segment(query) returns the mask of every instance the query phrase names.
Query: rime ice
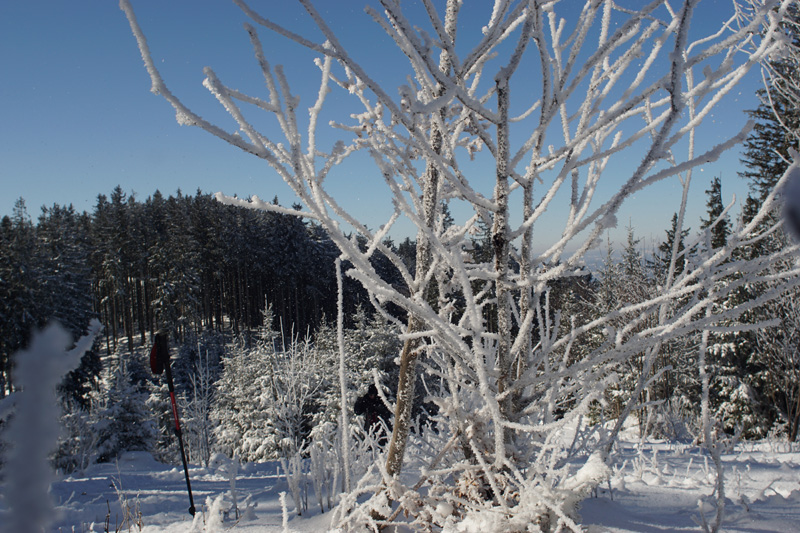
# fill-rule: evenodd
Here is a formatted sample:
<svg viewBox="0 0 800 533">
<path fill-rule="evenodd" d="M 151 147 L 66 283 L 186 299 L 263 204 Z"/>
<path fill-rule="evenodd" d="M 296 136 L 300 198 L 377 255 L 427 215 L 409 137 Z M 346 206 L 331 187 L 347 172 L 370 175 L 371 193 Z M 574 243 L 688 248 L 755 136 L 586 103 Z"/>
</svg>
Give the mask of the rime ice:
<svg viewBox="0 0 800 533">
<path fill-rule="evenodd" d="M 59 432 L 59 405 L 56 388 L 66 374 L 77 367 L 83 354 L 90 348 L 95 337 L 101 329 L 99 322 L 93 321 L 90 327 L 90 334 L 80 339 L 72 350 L 67 351 L 72 341 L 69 334 L 57 324 L 53 324 L 33 336 L 30 349 L 17 353 L 15 374 L 18 390 L 12 397 L 16 408 L 8 427 L 3 436 L 10 448 L 6 456 L 4 495 L 11 512 L 4 526 L 10 531 L 22 533 L 39 533 L 46 530 L 54 517 L 54 508 L 49 493 L 50 484 L 55 479 L 49 461 L 49 455 L 54 450 Z"/>
</svg>

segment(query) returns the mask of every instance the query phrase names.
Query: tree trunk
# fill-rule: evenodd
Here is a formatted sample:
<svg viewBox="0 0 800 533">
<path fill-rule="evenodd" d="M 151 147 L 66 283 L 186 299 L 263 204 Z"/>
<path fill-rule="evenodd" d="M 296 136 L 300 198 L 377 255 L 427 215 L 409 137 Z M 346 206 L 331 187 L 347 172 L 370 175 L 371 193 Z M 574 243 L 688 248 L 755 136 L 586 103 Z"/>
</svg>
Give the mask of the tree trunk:
<svg viewBox="0 0 800 533">
<path fill-rule="evenodd" d="M 391 440 L 387 452 L 386 469 L 389 476 L 396 476 L 401 470 L 405 452 L 413 407 L 416 376 L 416 365 L 423 343 L 422 339 L 408 339 L 404 342 L 400 363 L 394 425 Z M 434 161 L 427 161 L 423 194 L 423 215 L 426 228 L 435 229 L 438 204 L 439 172 Z M 424 281 L 432 263 L 431 245 L 424 231 L 419 231 L 417 239 L 415 282 L 414 289 L 420 293 L 423 299 L 428 300 L 429 290 Z M 460 4 L 457 0 L 448 0 L 445 17 L 445 31 L 455 43 L 457 17 Z M 431 134 L 431 149 L 436 155 L 441 154 L 443 143 L 443 133 L 434 122 Z M 420 318 L 410 314 L 408 319 L 407 332 L 410 335 L 423 331 L 425 324 Z M 439 64 L 439 71 L 446 75 L 452 68 L 446 51 L 441 52 Z M 444 93 L 444 88 L 438 85 L 435 96 L 440 98 Z M 444 124 L 445 116 L 444 109 L 439 109 L 439 118 Z"/>
<path fill-rule="evenodd" d="M 401 471 L 413 406 L 416 374 L 416 364 L 422 343 L 421 339 L 408 339 L 404 342 L 400 363 L 394 425 L 387 455 L 386 467 L 388 475 L 395 476 Z M 428 162 L 426 170 L 426 179 L 423 194 L 423 203 L 425 224 L 429 228 L 435 227 L 438 200 L 439 174 L 434 163 Z M 424 232 L 420 231 L 417 238 L 417 250 L 415 280 L 416 290 L 421 293 L 424 300 L 428 299 L 429 287 L 424 286 L 426 275 L 432 263 L 431 246 Z M 411 335 L 423 331 L 425 326 L 424 321 L 413 315 L 409 315 L 407 333 Z M 434 129 L 431 140 L 433 149 L 437 154 L 441 152 L 443 138 L 440 130 Z"/>
<path fill-rule="evenodd" d="M 422 343 L 419 339 L 409 339 L 404 342 L 400 363 L 398 382 L 398 389 L 395 410 L 395 417 L 391 440 L 387 452 L 386 466 L 387 472 L 390 476 L 396 476 L 401 470 L 407 441 L 414 401 L 416 374 L 416 365 Z M 407 329 L 408 333 L 421 331 L 425 324 L 415 317 L 411 315 Z"/>
</svg>

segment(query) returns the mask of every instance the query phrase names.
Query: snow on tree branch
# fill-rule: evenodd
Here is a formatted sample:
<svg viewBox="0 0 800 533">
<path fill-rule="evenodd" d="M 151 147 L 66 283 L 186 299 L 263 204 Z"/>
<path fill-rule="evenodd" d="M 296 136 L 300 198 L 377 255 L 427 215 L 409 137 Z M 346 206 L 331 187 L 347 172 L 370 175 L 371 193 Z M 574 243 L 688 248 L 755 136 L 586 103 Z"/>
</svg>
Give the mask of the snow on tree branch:
<svg viewBox="0 0 800 533">
<path fill-rule="evenodd" d="M 155 65 L 128 0 L 121 0 L 156 92 L 175 108 L 179 122 L 196 126 L 262 159 L 289 185 L 305 207 L 298 213 L 253 198 L 248 201 L 217 194 L 220 202 L 310 217 L 325 229 L 352 267 L 348 274 L 362 283 L 378 307 L 391 302 L 407 312 L 394 431 L 380 491 L 361 507 L 375 511 L 344 513 L 343 522 L 380 519 L 387 498 L 398 499 L 414 520 L 446 528 L 456 518 L 467 521 L 492 516 L 490 529 L 512 531 L 515 517 L 526 517 L 544 529 L 575 528 L 578 500 L 606 477 L 609 446 L 640 400 L 654 362 L 666 344 L 688 334 L 736 329 L 730 324 L 751 306 L 759 305 L 798 285 L 796 265 L 778 275 L 784 281 L 746 306 L 722 308 L 716 305 L 745 284 L 777 279 L 769 264 L 797 253 L 794 247 L 765 258 L 738 259 L 736 251 L 776 230 L 752 223 L 735 228 L 724 248 L 699 250 L 691 259 L 673 242 L 667 275 L 658 293 L 588 321 L 550 308 L 553 284 L 581 275 L 586 257 L 634 194 L 671 178 L 682 184 L 676 229 L 680 234 L 693 172 L 745 139 L 751 125 L 711 146 L 697 143 L 701 125 L 749 71 L 786 50 L 797 52 L 781 30 L 792 0 L 754 2 L 706 34 L 692 24 L 697 0 L 685 0 L 679 10 L 656 0 L 637 10 L 622 8 L 612 1 L 590 0 L 576 13 L 574 1 L 500 1 L 480 15 L 487 21 L 480 35 L 466 35 L 459 20 L 482 9 L 451 0 L 444 9 L 424 0 L 424 17 L 417 19 L 399 2 L 384 0 L 366 11 L 405 56 L 406 82 L 393 92 L 346 47 L 310 0 L 298 0 L 323 38 L 319 42 L 275 23 L 242 0 L 233 1 L 256 26 L 246 26 L 267 95 L 247 95 L 232 89 L 207 68 L 205 86 L 236 122 L 237 131 L 227 131 L 200 118 L 169 91 Z M 445 393 L 438 398 L 440 429 L 461 444 L 445 456 L 435 498 L 453 507 L 453 515 L 442 517 L 414 506 L 395 476 L 404 464 L 417 361 L 427 375 L 438 378 Z M 394 206 L 377 231 L 343 208 L 325 181 L 349 155 L 365 151 L 375 164 L 372 178 L 386 184 Z M 281 66 L 270 66 L 257 32 L 271 31 L 317 54 L 320 83 L 307 108 L 308 129 L 301 128 L 301 93 L 294 94 Z M 609 430 L 584 422 L 601 409 L 607 392 L 619 381 L 619 366 L 642 354 L 642 372 L 626 405 Z M 411 220 L 417 231 L 417 264 L 413 273 L 383 241 L 400 218 Z M 338 140 L 328 149 L 320 143 L 323 111 L 334 91 L 358 109 L 327 124 Z M 383 280 L 369 259 L 378 249 L 397 267 L 407 287 L 395 287 Z M 257 130 L 241 102 L 271 115 L 278 127 L 276 135 Z M 481 226 L 488 228 L 488 256 L 475 258 L 469 243 Z M 544 213 L 563 212 L 561 227 L 546 227 Z M 493 169 L 489 192 L 487 173 L 474 171 L 473 158 Z M 444 224 L 446 206 L 459 207 L 455 219 Z M 578 480 L 569 467 L 573 462 L 583 465 Z M 766 201 L 756 219 L 761 220 L 772 204 Z"/>
</svg>

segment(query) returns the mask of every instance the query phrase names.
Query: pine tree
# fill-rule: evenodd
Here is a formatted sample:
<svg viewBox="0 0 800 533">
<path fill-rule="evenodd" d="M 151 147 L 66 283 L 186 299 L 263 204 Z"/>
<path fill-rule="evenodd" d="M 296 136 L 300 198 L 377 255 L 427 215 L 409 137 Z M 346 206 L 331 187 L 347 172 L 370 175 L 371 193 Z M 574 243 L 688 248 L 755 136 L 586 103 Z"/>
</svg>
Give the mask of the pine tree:
<svg viewBox="0 0 800 533">
<path fill-rule="evenodd" d="M 635 237 L 634 229 L 631 223 L 626 229 L 626 243 L 621 256 L 621 269 L 623 289 L 623 301 L 631 303 L 644 300 L 650 294 L 651 280 L 647 279 L 646 266 L 643 255 L 640 249 L 641 239 Z"/>
<path fill-rule="evenodd" d="M 710 187 L 706 192 L 707 196 L 707 219 L 701 219 L 701 229 L 705 229 L 711 226 L 722 214 L 724 210 L 724 205 L 722 200 L 721 181 L 720 177 L 713 177 Z M 731 232 L 731 227 L 729 218 L 727 215 L 715 224 L 711 230 L 711 237 L 710 241 L 712 249 L 716 249 L 726 245 L 728 237 Z"/>
<path fill-rule="evenodd" d="M 223 259 L 222 227 L 225 222 L 225 216 L 226 208 L 217 202 L 209 195 L 197 190 L 191 208 L 191 228 L 193 239 L 197 246 L 199 275 L 201 315 L 200 320 L 207 329 L 222 329 L 221 314 L 221 294 L 220 287 L 223 275 Z"/>
<path fill-rule="evenodd" d="M 0 397 L 14 390 L 11 372 L 13 365 L 13 353 L 26 347 L 33 329 L 44 325 L 45 308 L 43 304 L 45 295 L 38 291 L 42 268 L 36 240 L 35 229 L 26 208 L 24 200 L 21 198 L 16 201 L 11 218 L 5 216 L 2 222 L 0 265 L 2 295 L 0 303 L 0 359 L 3 385 Z"/>
<path fill-rule="evenodd" d="M 594 304 L 600 314 L 605 315 L 618 308 L 619 304 L 617 300 L 618 295 L 616 289 L 619 283 L 619 272 L 618 265 L 614 257 L 614 249 L 609 237 L 606 244 L 606 253 L 601 267 L 598 273 L 598 280 L 596 289 L 594 295 Z"/>
<path fill-rule="evenodd" d="M 132 194 L 129 198 L 119 185 L 112 192 L 110 198 L 110 216 L 112 225 L 111 238 L 104 265 L 111 284 L 112 295 L 118 310 L 118 325 L 122 334 L 128 339 L 128 352 L 133 353 L 134 346 L 133 335 L 133 316 L 131 307 L 132 295 L 131 279 L 136 247 L 132 229 L 130 205 L 135 204 L 135 199 Z"/>
<path fill-rule="evenodd" d="M 742 218 L 747 224 L 753 219 L 763 201 L 770 193 L 791 162 L 790 149 L 797 150 L 800 139 L 800 96 L 797 89 L 800 78 L 797 68 L 797 57 L 790 54 L 770 59 L 765 66 L 773 78 L 767 88 L 758 91 L 760 103 L 756 109 L 748 112 L 756 124 L 744 144 L 745 148 L 741 161 L 746 169 L 738 175 L 747 180 L 750 190 L 742 211 Z M 753 433 L 757 436 L 765 434 L 774 420 L 781 418 L 787 423 L 787 435 L 793 437 L 792 409 L 780 408 L 781 402 L 775 394 L 792 393 L 782 380 L 794 371 L 778 362 L 786 359 L 775 346 L 791 345 L 793 326 L 789 323 L 782 327 L 759 331 L 744 332 L 735 338 L 735 351 L 741 382 L 750 388 L 750 402 L 753 412 L 757 415 Z M 784 321 L 793 314 L 784 311 L 793 308 L 793 301 L 796 296 L 793 290 L 772 304 L 748 311 L 739 320 L 744 323 L 754 324 L 767 319 L 778 318 Z M 744 248 L 736 257 L 749 259 L 770 254 L 783 248 L 787 243 L 786 235 L 778 232 Z M 734 292 L 727 305 L 734 306 L 755 299 L 768 288 L 768 284 L 749 284 Z M 784 30 L 795 46 L 800 42 L 800 34 L 797 23 L 800 19 L 798 7 L 794 4 L 789 10 L 788 19 L 783 22 Z M 766 216 L 755 230 L 756 235 L 776 223 L 780 215 L 776 210 Z M 790 268 L 790 264 L 779 264 L 772 267 L 778 271 Z"/>
<path fill-rule="evenodd" d="M 61 421 L 63 430 L 60 436 L 57 449 L 52 458 L 54 466 L 57 470 L 66 473 L 85 470 L 96 458 L 99 440 L 97 431 L 98 415 L 97 403 L 98 399 L 96 391 L 91 391 L 92 399 L 83 399 L 93 405 L 89 410 L 83 405 L 69 399 L 61 399 Z"/>
<path fill-rule="evenodd" d="M 769 305 L 770 315 L 780 319 L 780 325 L 776 327 L 764 328 L 757 332 L 756 348 L 752 355 L 752 362 L 756 364 L 758 370 L 752 374 L 752 381 L 768 401 L 769 406 L 773 412 L 771 418 L 777 419 L 782 427 L 783 432 L 789 442 L 795 442 L 800 434 L 800 308 L 797 304 L 798 291 L 793 291 L 789 295 Z"/>
<path fill-rule="evenodd" d="M 13 307 L 6 300 L 6 295 L 11 294 L 11 277 L 14 267 L 14 259 L 11 252 L 12 228 L 11 218 L 4 216 L 0 222 L 0 292 L 3 296 L 0 300 L 0 399 L 10 392 L 10 375 L 11 365 L 10 356 L 13 352 L 10 334 L 12 330 L 9 326 L 12 322 Z"/>
<path fill-rule="evenodd" d="M 759 104 L 756 109 L 747 111 L 755 125 L 745 142 L 741 162 L 746 169 L 738 173 L 740 177 L 747 180 L 750 191 L 743 210 L 743 221 L 749 222 L 760 205 L 770 193 L 791 162 L 790 150 L 797 150 L 800 142 L 800 95 L 797 88 L 800 78 L 797 68 L 797 58 L 790 55 L 785 57 L 776 56 L 768 61 L 766 66 L 773 76 L 768 88 L 758 90 Z M 800 42 L 798 27 L 800 11 L 796 5 L 788 11 L 788 20 L 784 21 L 783 28 L 796 47 Z M 776 236 L 763 240 L 751 249 L 752 255 L 765 255 L 783 246 L 783 236 Z M 776 211 L 762 222 L 760 230 L 770 226 L 778 219 Z"/>
<path fill-rule="evenodd" d="M 758 93 L 760 98 L 760 104 L 756 109 L 748 112 L 751 118 L 755 123 L 753 129 L 744 144 L 743 156 L 741 160 L 746 169 L 738 174 L 748 181 L 751 193 L 755 199 L 763 201 L 789 166 L 790 158 L 789 149 L 797 149 L 800 132 L 800 109 L 781 92 L 761 89 Z"/>
<path fill-rule="evenodd" d="M 180 396 L 183 437 L 190 462 L 196 461 L 208 466 L 214 446 L 214 425 L 212 419 L 212 414 L 216 398 L 215 385 L 221 372 L 221 356 L 224 351 L 222 336 L 211 330 L 200 335 L 196 344 L 182 346 L 175 367 L 180 369 L 183 377 Z"/>
<path fill-rule="evenodd" d="M 42 268 L 37 290 L 46 304 L 43 320 L 57 320 L 75 339 L 85 333 L 91 319 L 95 317 L 92 298 L 92 278 L 89 262 L 90 249 L 88 216 L 77 214 L 72 206 L 62 207 L 56 204 L 50 208 L 43 208 L 36 230 L 37 239 Z M 91 349 L 84 355 L 78 368 L 68 374 L 61 386 L 62 392 L 84 409 L 89 409 L 91 391 L 96 385 L 101 369 L 101 364 L 97 350 Z"/>
<path fill-rule="evenodd" d="M 398 246 L 398 255 L 401 259 L 412 276 L 415 274 L 416 250 L 416 242 L 409 237 L 406 237 Z"/>
<path fill-rule="evenodd" d="M 746 341 L 753 333 L 747 332 L 738 335 L 710 332 L 709 337 L 709 347 L 705 357 L 710 379 L 709 401 L 715 418 L 726 432 L 733 433 L 740 431 L 747 437 L 763 435 L 763 430 L 755 414 L 752 389 L 747 385 L 748 373 L 747 352 L 742 349 L 752 343 Z M 711 227 L 708 239 L 708 245 L 713 251 L 726 245 L 732 228 L 727 215 L 717 222 L 724 210 L 721 189 L 721 177 L 714 177 L 707 192 L 707 216 L 701 220 L 701 230 Z M 714 307 L 716 313 L 744 302 L 740 298 L 747 289 L 736 293 Z M 716 284 L 720 289 L 732 281 L 731 279 L 720 279 Z"/>
<path fill-rule="evenodd" d="M 231 458 L 235 453 L 244 461 L 261 461 L 281 457 L 290 458 L 304 447 L 309 436 L 315 414 L 319 412 L 318 397 L 326 386 L 333 386 L 329 365 L 320 360 L 319 353 L 312 349 L 309 341 L 281 336 L 271 328 L 272 316 L 271 307 L 266 308 L 256 342 L 249 345 L 239 338 L 224 361 L 224 367 L 216 388 L 216 401 L 212 417 L 216 424 L 214 430 L 217 448 Z"/>
<path fill-rule="evenodd" d="M 199 306 L 199 275 L 197 246 L 191 236 L 188 206 L 189 200 L 178 191 L 177 197 L 169 197 L 166 203 L 168 225 L 166 239 L 160 251 L 163 255 L 162 270 L 162 277 L 156 288 L 157 301 L 156 314 L 159 324 L 173 332 L 173 336 L 182 342 L 186 341 L 186 334 L 197 321 Z"/>
<path fill-rule="evenodd" d="M 117 357 L 118 365 L 111 375 L 105 407 L 98 416 L 99 420 L 96 429 L 98 433 L 98 460 L 102 462 L 111 461 L 126 451 L 151 451 L 155 443 L 155 429 L 151 412 L 146 406 L 147 396 L 144 382 L 146 374 L 143 364 L 135 354 L 124 355 L 118 352 Z"/>
<path fill-rule="evenodd" d="M 223 371 L 216 385 L 216 400 L 211 417 L 215 424 L 214 435 L 217 449 L 229 457 L 237 455 L 244 461 L 254 461 L 274 459 L 278 440 L 264 403 L 265 377 L 268 368 L 267 351 L 249 348 L 243 337 L 239 336 L 235 341 L 223 361 Z"/>
<path fill-rule="evenodd" d="M 118 185 L 112 192 L 110 203 L 106 195 L 99 195 L 93 217 L 93 233 L 92 237 L 94 249 L 93 267 L 97 277 L 98 299 L 101 306 L 106 335 L 113 341 L 113 346 L 107 346 L 109 353 L 116 350 L 120 332 L 128 338 L 128 350 L 133 351 L 133 342 L 132 315 L 130 311 L 130 280 L 135 248 L 131 239 L 129 209 L 127 196 Z"/>
<path fill-rule="evenodd" d="M 667 239 L 658 246 L 658 254 L 653 258 L 652 265 L 657 279 L 662 283 L 666 280 L 666 278 L 672 258 L 673 246 L 676 237 L 678 222 L 678 215 L 674 212 L 671 222 L 671 226 L 666 232 Z M 681 229 L 678 241 L 677 255 L 675 262 L 675 278 L 683 272 L 686 261 L 686 256 L 687 252 L 684 245 L 685 238 L 690 234 L 690 228 Z"/>
</svg>

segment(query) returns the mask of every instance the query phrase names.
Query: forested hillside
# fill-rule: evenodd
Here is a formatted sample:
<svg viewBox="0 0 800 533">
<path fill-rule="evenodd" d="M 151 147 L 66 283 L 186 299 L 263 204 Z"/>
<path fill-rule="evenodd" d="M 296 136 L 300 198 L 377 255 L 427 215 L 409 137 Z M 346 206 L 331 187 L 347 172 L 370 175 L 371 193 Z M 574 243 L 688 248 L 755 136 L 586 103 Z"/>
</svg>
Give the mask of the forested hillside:
<svg viewBox="0 0 800 533">
<path fill-rule="evenodd" d="M 332 323 L 336 316 L 335 246 L 319 227 L 292 216 L 222 205 L 207 194 L 164 196 L 157 191 L 143 201 L 117 187 L 107 196 L 99 195 L 93 213 L 78 213 L 70 206 L 43 207 L 34 221 L 21 198 L 13 214 L 2 218 L 0 241 L 2 332 L 0 341 L 2 395 L 13 392 L 13 353 L 26 346 L 31 332 L 55 319 L 77 337 L 96 316 L 105 329 L 76 371 L 63 383 L 64 398 L 88 410 L 102 388 L 101 375 L 112 376 L 119 368 L 103 368 L 102 363 L 131 358 L 135 369 L 157 330 L 167 330 L 183 355 L 184 384 L 188 387 L 199 356 L 214 359 L 209 391 L 222 376 L 223 364 L 255 369 L 254 363 L 236 362 L 237 353 L 258 359 L 256 346 L 266 330 L 285 337 L 292 347 L 300 339 L 317 339 L 330 355 L 337 351 Z M 797 390 L 791 381 L 797 366 L 786 357 L 800 324 L 789 296 L 745 314 L 745 320 L 757 321 L 782 316 L 784 327 L 713 337 L 709 364 L 713 367 L 711 395 L 716 414 L 725 431 L 751 437 L 762 437 L 772 430 L 793 440 L 798 432 Z M 582 324 L 655 295 L 668 276 L 673 248 L 677 250 L 673 275 L 678 275 L 699 250 L 696 232 L 684 227 L 676 244 L 677 212 L 663 232 L 663 241 L 647 246 L 630 226 L 624 243 L 605 243 L 605 259 L 584 275 L 552 281 L 548 294 L 552 316 L 567 314 Z M 645 432 L 671 438 L 690 438 L 698 415 L 700 386 L 693 374 L 698 336 L 665 343 L 642 399 L 652 407 L 643 407 L 639 422 Z M 741 214 L 746 222 L 785 169 L 787 164 L 756 157 L 773 135 L 765 109 L 752 112 L 763 119 L 749 140 L 743 176 L 751 181 L 751 191 Z M 721 178 L 714 178 L 707 192 L 707 212 L 698 222 L 699 232 L 710 227 L 708 247 L 724 247 L 733 221 L 723 206 Z M 345 323 L 353 335 L 364 335 L 373 309 L 361 284 L 344 276 Z M 643 369 L 634 357 L 624 368 L 627 378 L 611 391 L 602 417 L 616 417 Z M 477 264 L 492 260 L 490 228 L 482 225 L 472 237 L 468 255 Z M 416 244 L 407 237 L 398 247 L 389 238 L 383 243 L 413 270 Z M 403 286 L 401 275 L 379 251 L 372 256 L 375 267 L 392 285 Z M 745 251 L 752 258 L 785 245 L 785 235 L 780 234 Z M 739 289 L 727 305 L 741 305 L 757 298 L 761 287 Z M 383 353 L 371 366 L 387 371 L 397 353 Z M 497 330 L 496 305 L 487 305 L 483 312 L 489 328 Z M 595 347 L 590 342 L 575 349 L 585 354 Z M 101 395 L 114 394 L 107 382 Z M 242 449 L 228 449 L 246 456 Z M 696 242 L 687 250 L 685 241 Z"/>
<path fill-rule="evenodd" d="M 148 344 L 154 332 L 164 327 L 180 342 L 190 341 L 203 331 L 212 330 L 236 335 L 260 326 L 266 301 L 274 308 L 276 329 L 304 334 L 317 328 L 324 317 L 336 318 L 335 247 L 320 228 L 297 217 L 224 206 L 207 194 L 164 196 L 157 191 L 143 201 L 117 187 L 108 197 L 100 195 L 93 213 L 78 213 L 70 206 L 45 207 L 34 222 L 21 198 L 12 215 L 3 217 L 0 232 L 0 329 L 0 396 L 14 390 L 10 374 L 12 353 L 25 346 L 31 332 L 55 318 L 75 336 L 83 332 L 93 316 L 105 325 L 102 350 L 109 354 L 117 349 L 120 338 L 125 338 L 128 349 Z M 345 304 L 349 316 L 358 305 L 369 305 L 364 291 L 354 281 L 346 279 Z M 85 361 L 82 371 L 98 374 L 97 349 L 93 361 Z M 379 253 L 374 260 L 389 279 L 393 274 L 388 265 L 380 265 Z"/>
</svg>

